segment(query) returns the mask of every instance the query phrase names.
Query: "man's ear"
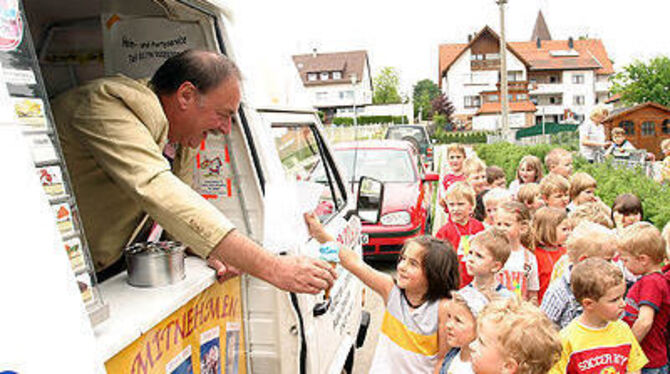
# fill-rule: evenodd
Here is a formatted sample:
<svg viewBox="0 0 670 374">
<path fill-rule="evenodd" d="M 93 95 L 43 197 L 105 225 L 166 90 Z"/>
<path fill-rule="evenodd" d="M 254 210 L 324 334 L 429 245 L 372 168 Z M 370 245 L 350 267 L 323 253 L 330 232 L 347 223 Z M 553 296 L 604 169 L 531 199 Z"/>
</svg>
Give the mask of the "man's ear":
<svg viewBox="0 0 670 374">
<path fill-rule="evenodd" d="M 516 374 L 518 370 L 518 366 L 519 366 L 515 359 L 509 357 L 504 360 L 501 373 L 504 374 Z"/>
<path fill-rule="evenodd" d="M 190 81 L 185 81 L 178 87 L 176 93 L 176 97 L 179 108 L 183 110 L 187 108 L 189 105 L 197 100 L 197 96 L 198 94 L 197 89 Z"/>
</svg>

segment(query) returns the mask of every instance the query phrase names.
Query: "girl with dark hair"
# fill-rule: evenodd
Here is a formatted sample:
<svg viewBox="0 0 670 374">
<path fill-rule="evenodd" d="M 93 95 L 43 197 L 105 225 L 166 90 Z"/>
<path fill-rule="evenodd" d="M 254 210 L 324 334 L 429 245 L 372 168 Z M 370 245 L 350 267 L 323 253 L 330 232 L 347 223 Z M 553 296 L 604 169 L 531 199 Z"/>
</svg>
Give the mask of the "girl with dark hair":
<svg viewBox="0 0 670 374">
<path fill-rule="evenodd" d="M 447 352 L 446 331 L 437 327 L 444 325 L 443 319 L 446 314 L 446 304 L 440 301 L 451 297 L 451 292 L 458 289 L 459 281 L 458 259 L 455 252 L 449 243 L 427 236 L 416 237 L 407 240 L 398 258 L 396 278 L 376 270 L 365 263 L 359 254 L 349 249 L 338 246 L 331 235 L 326 232 L 315 216 L 313 214 L 305 216 L 312 237 L 331 249 L 334 245 L 339 248 L 338 258 L 341 265 L 382 297 L 386 306 L 378 343 L 370 372 L 389 373 L 402 373 L 433 372 Z"/>
<path fill-rule="evenodd" d="M 611 211 L 611 217 L 617 229 L 622 229 L 642 220 L 643 214 L 643 210 L 641 201 L 635 194 L 625 193 L 616 197 L 613 203 Z"/>
</svg>

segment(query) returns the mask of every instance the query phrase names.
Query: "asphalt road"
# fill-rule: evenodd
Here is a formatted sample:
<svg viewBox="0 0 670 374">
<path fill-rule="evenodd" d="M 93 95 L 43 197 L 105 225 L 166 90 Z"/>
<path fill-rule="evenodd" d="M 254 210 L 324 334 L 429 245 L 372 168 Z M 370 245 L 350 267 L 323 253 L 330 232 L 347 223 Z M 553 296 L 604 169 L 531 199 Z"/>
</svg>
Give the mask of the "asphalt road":
<svg viewBox="0 0 670 374">
<path fill-rule="evenodd" d="M 380 296 L 367 287 L 365 289 L 365 301 L 364 310 L 368 311 L 371 315 L 371 322 L 364 345 L 355 352 L 353 374 L 367 374 L 370 367 L 376 346 L 385 307 Z M 395 262 L 375 262 L 370 264 L 377 269 L 391 275 L 394 275 L 396 266 Z"/>
</svg>

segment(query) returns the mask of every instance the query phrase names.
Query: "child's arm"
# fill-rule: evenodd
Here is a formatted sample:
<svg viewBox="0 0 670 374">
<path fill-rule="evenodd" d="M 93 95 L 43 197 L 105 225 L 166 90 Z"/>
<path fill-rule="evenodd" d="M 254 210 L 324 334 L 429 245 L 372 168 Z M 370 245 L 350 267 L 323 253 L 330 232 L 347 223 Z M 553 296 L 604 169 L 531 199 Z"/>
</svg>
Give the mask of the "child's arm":
<svg viewBox="0 0 670 374">
<path fill-rule="evenodd" d="M 447 298 L 439 301 L 438 308 L 438 360 L 433 374 L 439 374 L 444 358 L 451 348 L 448 346 L 446 338 L 447 331 L 445 318 L 448 306 Z"/>
<path fill-rule="evenodd" d="M 389 294 L 393 287 L 394 283 L 392 277 L 374 269 L 368 265 L 353 251 L 340 246 L 339 253 L 340 264 L 363 282 L 367 286 L 380 295 L 384 301 L 384 306 L 387 303 Z M 312 213 L 305 213 L 304 218 L 307 224 L 310 234 L 321 244 L 334 240 L 334 238 L 325 230 L 316 216 Z"/>
<path fill-rule="evenodd" d="M 633 324 L 631 328 L 632 331 L 639 343 L 642 341 L 648 333 L 651 328 L 655 316 L 655 312 L 653 308 L 648 305 L 641 305 L 639 312 L 638 317 Z"/>
</svg>

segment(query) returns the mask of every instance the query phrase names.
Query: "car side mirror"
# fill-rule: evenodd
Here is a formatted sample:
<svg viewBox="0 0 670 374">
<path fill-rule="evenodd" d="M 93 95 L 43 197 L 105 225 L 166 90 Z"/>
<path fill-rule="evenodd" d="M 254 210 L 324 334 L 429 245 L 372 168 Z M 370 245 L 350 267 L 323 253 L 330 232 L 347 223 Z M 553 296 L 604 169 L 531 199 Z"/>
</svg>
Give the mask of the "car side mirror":
<svg viewBox="0 0 670 374">
<path fill-rule="evenodd" d="M 423 181 L 426 182 L 435 182 L 439 181 L 439 175 L 435 173 L 426 173 L 423 178 Z"/>
<path fill-rule="evenodd" d="M 384 193 L 384 185 L 381 181 L 371 178 L 363 176 L 359 181 L 359 185 L 357 203 L 357 213 L 360 218 L 365 221 L 373 224 L 377 224 L 381 216 L 381 212 Z"/>
</svg>

